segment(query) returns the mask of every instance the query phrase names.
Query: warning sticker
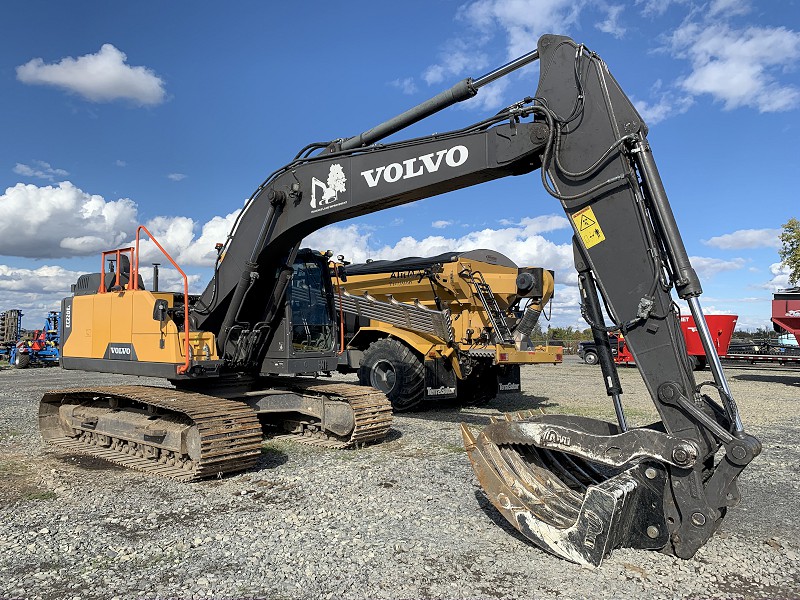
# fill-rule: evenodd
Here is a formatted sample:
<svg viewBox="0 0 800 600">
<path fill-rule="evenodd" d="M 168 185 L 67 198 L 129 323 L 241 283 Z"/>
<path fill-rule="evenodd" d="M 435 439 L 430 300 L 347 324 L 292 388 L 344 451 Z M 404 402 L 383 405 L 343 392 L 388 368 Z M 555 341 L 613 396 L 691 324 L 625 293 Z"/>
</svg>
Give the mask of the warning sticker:
<svg viewBox="0 0 800 600">
<path fill-rule="evenodd" d="M 572 215 L 576 228 L 586 248 L 588 249 L 605 240 L 605 237 L 591 207 L 587 207 Z"/>
</svg>

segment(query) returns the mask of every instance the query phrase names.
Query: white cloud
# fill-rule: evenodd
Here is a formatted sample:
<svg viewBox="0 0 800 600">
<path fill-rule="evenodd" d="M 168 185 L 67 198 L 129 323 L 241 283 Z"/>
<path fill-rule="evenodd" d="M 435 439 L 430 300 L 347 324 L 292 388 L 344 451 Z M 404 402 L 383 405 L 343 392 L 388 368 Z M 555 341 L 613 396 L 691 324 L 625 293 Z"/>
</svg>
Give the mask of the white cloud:
<svg viewBox="0 0 800 600">
<path fill-rule="evenodd" d="M 510 222 L 506 221 L 505 224 L 510 224 L 522 227 L 527 235 L 539 233 L 543 233 L 562 229 L 566 229 L 570 227 L 568 218 L 559 215 L 545 215 L 534 217 L 524 217 L 517 223 Z"/>
<path fill-rule="evenodd" d="M 438 84 L 444 81 L 446 72 L 446 69 L 444 65 L 437 64 L 429 66 L 424 72 L 422 76 L 425 81 L 430 85 Z"/>
<path fill-rule="evenodd" d="M 90 195 L 66 181 L 54 186 L 39 187 L 32 184 L 19 184 L 6 190 L 0 197 L 0 213 L 6 218 L 0 219 L 0 255 L 34 258 L 55 258 L 92 255 L 106 249 L 117 247 L 132 236 L 136 226 L 137 206 L 131 199 L 123 198 L 108 202 L 98 195 Z"/>
<path fill-rule="evenodd" d="M 116 160 L 114 164 L 119 167 L 125 167 L 127 166 L 127 162 L 123 160 L 118 160 L 120 159 Z"/>
<path fill-rule="evenodd" d="M 18 268 L 0 264 L 0 296 L 3 300 L 0 310 L 19 309 L 23 312 L 22 328 L 29 329 L 41 328 L 48 310 L 60 310 L 60 303 L 62 298 L 70 295 L 70 285 L 76 282 L 80 273 L 57 266 L 48 265 L 33 269 Z"/>
<path fill-rule="evenodd" d="M 201 226 L 190 217 L 157 217 L 147 222 L 145 226 L 180 266 L 213 266 L 216 258 L 215 244 L 220 243 L 224 244 L 238 214 L 238 210 L 223 217 L 216 216 Z M 140 244 L 141 262 L 162 262 L 163 254 L 145 236 Z M 195 235 L 199 227 L 200 235 Z"/>
<path fill-rule="evenodd" d="M 428 85 L 435 85 L 447 81 L 452 84 L 459 78 L 467 76 L 477 76 L 489 64 L 488 57 L 480 50 L 479 45 L 474 46 L 466 44 L 460 40 L 450 40 L 446 45 L 439 58 L 439 62 L 428 67 L 423 73 L 422 78 Z"/>
<path fill-rule="evenodd" d="M 795 68 L 796 61 L 792 58 L 800 49 L 800 33 L 781 27 L 732 27 L 732 19 L 748 14 L 752 9 L 750 0 L 712 0 L 704 6 L 694 6 L 687 0 L 636 0 L 644 17 L 661 17 L 672 5 L 688 5 L 688 15 L 681 25 L 665 36 L 666 42 L 658 51 L 689 62 L 692 70 L 661 90 L 660 80 L 651 92 L 653 100 L 634 99 L 634 104 L 647 123 L 655 124 L 674 114 L 684 113 L 693 105 L 695 97 L 705 95 L 722 104 L 725 111 L 743 107 L 754 108 L 760 112 L 780 112 L 800 107 L 800 89 L 786 78 L 787 73 Z"/>
<path fill-rule="evenodd" d="M 769 270 L 773 277 L 763 285 L 764 289 L 774 292 L 779 290 L 789 288 L 789 283 L 790 269 L 779 262 L 770 265 Z"/>
<path fill-rule="evenodd" d="M 102 196 L 88 194 L 67 181 L 55 186 L 38 187 L 21 183 L 7 190 L 0 198 L 0 214 L 12 217 L 0 220 L 0 255 L 34 258 L 58 258 L 95 255 L 105 250 L 133 245 L 139 219 L 137 203 L 127 198 L 107 202 Z M 181 266 L 212 266 L 216 257 L 215 243 L 224 243 L 239 211 L 223 216 L 215 216 L 203 225 L 188 217 L 156 217 L 145 224 L 148 229 Z M 159 261 L 161 255 L 144 235 L 141 247 L 143 261 Z"/>
<path fill-rule="evenodd" d="M 477 96 L 470 101 L 470 106 L 478 110 L 496 110 L 503 107 L 505 103 L 504 99 L 506 95 L 506 91 L 510 84 L 509 78 L 501 78 L 481 88 Z"/>
<path fill-rule="evenodd" d="M 740 258 L 736 258 L 729 260 L 705 257 L 700 257 L 692 256 L 689 260 L 702 281 L 708 279 L 721 272 L 739 270 L 745 267 L 746 263 L 745 259 Z"/>
<path fill-rule="evenodd" d="M 389 82 L 389 85 L 398 89 L 404 94 L 411 95 L 417 92 L 417 87 L 415 82 L 413 78 L 408 77 L 401 79 L 396 79 Z"/>
<path fill-rule="evenodd" d="M 353 224 L 333 225 L 325 227 L 312 233 L 303 240 L 302 247 L 307 247 L 321 251 L 331 250 L 335 255 L 343 254 L 346 260 L 353 263 L 361 263 L 369 259 L 383 258 L 375 255 L 370 242 L 370 231 L 365 227 Z"/>
<path fill-rule="evenodd" d="M 96 54 L 87 54 L 77 58 L 67 57 L 57 63 L 45 64 L 42 58 L 36 58 L 16 68 L 17 79 L 25 84 L 48 85 L 58 87 L 77 94 L 93 102 L 108 102 L 120 99 L 130 100 L 139 105 L 156 105 L 162 103 L 165 99 L 164 81 L 149 68 L 141 66 L 132 67 L 126 63 L 127 56 L 111 44 L 104 44 Z"/>
<path fill-rule="evenodd" d="M 606 19 L 603 21 L 595 24 L 595 27 L 602 32 L 607 33 L 617 38 L 622 38 L 626 31 L 626 28 L 619 23 L 619 18 L 625 9 L 625 5 L 609 5 L 609 6 L 602 7 L 606 14 Z"/>
<path fill-rule="evenodd" d="M 708 18 L 720 17 L 741 16 L 749 13 L 751 9 L 749 0 L 713 0 L 708 9 Z"/>
<path fill-rule="evenodd" d="M 642 15 L 648 17 L 658 17 L 664 14 L 672 3 L 683 3 L 687 0 L 635 0 L 635 6 L 642 6 Z"/>
<path fill-rule="evenodd" d="M 723 249 L 735 249 L 758 248 L 764 247 L 769 248 L 776 248 L 780 247 L 780 243 L 779 236 L 782 230 L 780 229 L 748 229 L 744 230 L 738 230 L 732 233 L 713 237 L 707 240 L 703 240 L 703 244 Z"/>
<path fill-rule="evenodd" d="M 80 273 L 67 270 L 60 266 L 44 266 L 34 269 L 17 268 L 0 264 L 0 291 L 7 292 L 38 294 L 57 292 L 68 295 L 71 284 L 76 281 Z M 10 308 L 5 306 L 0 308 Z"/>
<path fill-rule="evenodd" d="M 740 315 L 737 321 L 736 331 L 748 331 L 753 332 L 765 329 L 772 332 L 772 321 L 768 318 L 762 318 L 751 316 L 744 316 Z"/>
<path fill-rule="evenodd" d="M 433 228 L 442 229 L 452 225 L 454 221 L 444 220 L 436 220 L 438 221 L 434 221 L 431 225 Z"/>
<path fill-rule="evenodd" d="M 724 22 L 715 20 L 703 25 L 689 20 L 673 32 L 668 41 L 668 48 L 676 57 L 688 60 L 692 67 L 691 73 L 679 81 L 680 88 L 693 95 L 709 94 L 715 101 L 722 102 L 726 110 L 744 107 L 754 108 L 761 112 L 780 112 L 800 107 L 800 89 L 780 79 L 796 66 L 794 57 L 800 52 L 800 33 L 781 27 L 750 27 L 743 29 L 734 29 Z M 735 14 L 731 7 L 738 7 L 740 3 L 727 2 L 729 14 Z M 720 6 L 719 11 L 727 7 Z"/>
<path fill-rule="evenodd" d="M 397 259 L 409 256 L 431 256 L 450 251 L 462 251 L 481 248 L 493 249 L 504 254 L 521 266 L 540 266 L 555 270 L 557 282 L 575 285 L 572 248 L 570 244 L 555 244 L 540 235 L 541 231 L 550 231 L 568 226 L 567 220 L 562 217 L 548 216 L 522 219 L 519 224 L 496 229 L 488 228 L 468 233 L 460 237 L 429 236 L 420 240 L 408 235 L 393 245 L 379 246 L 373 243 L 368 232 L 358 225 L 331 225 L 311 234 L 303 241 L 303 245 L 320 250 L 332 250 L 336 255 L 343 254 L 347 260 L 356 263 L 363 262 L 368 259 Z"/>
<path fill-rule="evenodd" d="M 167 175 L 167 178 L 173 181 L 180 181 L 186 178 L 188 176 L 187 175 L 180 173 L 171 173 Z"/>
<path fill-rule="evenodd" d="M 459 16 L 487 34 L 497 28 L 504 32 L 507 42 L 508 58 L 516 57 L 533 50 L 532 46 L 543 34 L 556 32 L 564 34 L 570 31 L 577 23 L 581 12 L 588 4 L 587 0 L 477 0 L 463 6 L 459 12 Z"/>
<path fill-rule="evenodd" d="M 33 166 L 21 163 L 17 163 L 13 169 L 13 173 L 28 177 L 34 177 L 51 181 L 54 181 L 56 177 L 65 177 L 69 175 L 67 171 L 58 168 L 54 168 L 47 162 L 35 160 Z"/>
<path fill-rule="evenodd" d="M 671 116 L 684 113 L 688 111 L 694 103 L 692 96 L 673 91 L 658 93 L 655 101 L 651 103 L 646 101 L 632 98 L 634 106 L 645 122 L 649 125 L 654 125 L 666 119 Z"/>
</svg>

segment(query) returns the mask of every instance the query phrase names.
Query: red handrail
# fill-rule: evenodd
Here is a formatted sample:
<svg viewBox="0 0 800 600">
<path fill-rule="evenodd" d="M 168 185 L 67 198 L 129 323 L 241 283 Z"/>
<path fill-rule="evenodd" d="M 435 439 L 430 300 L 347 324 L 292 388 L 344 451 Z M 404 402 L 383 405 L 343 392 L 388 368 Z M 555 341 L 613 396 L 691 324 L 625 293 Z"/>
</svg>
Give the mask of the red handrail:
<svg viewBox="0 0 800 600">
<path fill-rule="evenodd" d="M 184 349 L 185 361 L 183 365 L 177 365 L 177 374 L 183 374 L 187 372 L 190 366 L 189 343 L 189 325 L 188 282 L 187 276 L 170 255 L 161 245 L 145 226 L 141 225 L 137 228 L 136 235 L 134 258 L 134 262 L 131 270 L 132 290 L 138 290 L 139 256 L 140 231 L 144 231 L 150 239 L 159 249 L 172 265 L 180 274 L 183 280 L 184 286 Z"/>
<path fill-rule="evenodd" d="M 105 284 L 105 265 L 106 257 L 110 255 L 114 255 L 116 260 L 115 279 L 114 286 L 111 287 L 121 288 L 120 282 L 121 270 L 121 254 L 126 253 L 131 254 L 135 248 L 132 247 L 131 247 L 101 252 L 101 271 L 100 269 L 101 279 L 98 289 L 98 293 L 107 293 L 108 291 Z"/>
</svg>

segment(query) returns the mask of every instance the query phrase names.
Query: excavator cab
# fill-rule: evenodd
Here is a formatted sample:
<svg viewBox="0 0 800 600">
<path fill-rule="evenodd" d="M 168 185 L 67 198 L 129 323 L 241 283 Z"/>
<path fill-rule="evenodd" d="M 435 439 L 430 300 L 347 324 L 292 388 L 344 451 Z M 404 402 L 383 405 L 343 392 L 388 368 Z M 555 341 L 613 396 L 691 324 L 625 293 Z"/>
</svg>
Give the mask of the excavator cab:
<svg viewBox="0 0 800 600">
<path fill-rule="evenodd" d="M 291 265 L 291 274 L 286 290 L 283 314 L 275 325 L 275 332 L 261 365 L 261 374 L 265 375 L 328 371 L 336 371 L 338 326 L 333 303 L 333 293 L 327 255 L 308 249 L 301 249 Z"/>
<path fill-rule="evenodd" d="M 293 265 L 293 273 L 291 285 L 287 291 L 289 300 L 287 304 L 289 311 L 288 317 L 291 321 L 292 339 L 291 347 L 293 352 L 299 353 L 316 352 L 333 352 L 336 339 L 336 323 L 331 302 L 332 295 L 328 270 L 327 260 L 321 261 L 311 255 L 297 258 Z"/>
</svg>

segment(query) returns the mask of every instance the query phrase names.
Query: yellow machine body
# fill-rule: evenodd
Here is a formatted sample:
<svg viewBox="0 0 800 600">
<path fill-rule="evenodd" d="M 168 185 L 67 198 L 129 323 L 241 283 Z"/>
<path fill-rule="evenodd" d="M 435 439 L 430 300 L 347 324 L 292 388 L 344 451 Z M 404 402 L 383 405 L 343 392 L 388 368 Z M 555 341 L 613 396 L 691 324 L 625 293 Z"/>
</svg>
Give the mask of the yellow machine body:
<svg viewBox="0 0 800 600">
<path fill-rule="evenodd" d="M 339 273 L 338 292 L 341 296 L 344 351 L 340 360 L 340 370 L 358 370 L 360 383 L 375 387 L 387 394 L 396 410 L 407 410 L 423 400 L 444 400 L 456 398 L 472 404 L 485 402 L 499 394 L 521 391 L 520 365 L 559 364 L 563 358 L 562 346 L 531 345 L 529 334 L 554 292 L 553 272 L 539 267 L 519 267 L 507 257 L 493 250 L 480 249 L 425 258 L 412 257 L 395 261 L 377 261 L 335 269 Z M 525 308 L 520 307 L 522 300 L 529 302 Z"/>
<path fill-rule="evenodd" d="M 174 377 L 178 375 L 177 368 L 187 364 L 185 333 L 180 330 L 175 320 L 167 316 L 173 308 L 175 294 L 166 292 L 155 292 L 139 289 L 73 296 L 65 299 L 62 309 L 64 334 L 61 351 L 62 360 L 71 368 L 77 368 L 145 375 Z M 218 360 L 215 339 L 213 333 L 191 330 L 188 335 L 189 365 L 194 368 L 205 362 Z M 126 368 L 118 361 L 127 361 L 131 364 Z M 159 314 L 155 307 L 163 307 Z"/>
<path fill-rule="evenodd" d="M 510 326 L 515 326 L 517 318 L 510 309 L 519 298 L 517 280 L 519 273 L 539 268 L 533 267 L 519 268 L 506 259 L 493 262 L 470 257 L 470 253 L 463 253 L 456 262 L 440 263 L 441 272 L 432 275 L 435 279 L 435 287 L 422 269 L 394 270 L 387 272 L 362 275 L 348 273 L 346 282 L 339 282 L 351 295 L 367 294 L 379 300 L 390 298 L 407 305 L 417 302 L 430 309 L 437 311 L 436 294 L 450 311 L 454 337 L 459 349 L 480 349 L 493 351 L 495 364 L 559 364 L 563 358 L 563 349 L 559 346 L 538 345 L 521 351 L 515 344 L 487 342 L 480 334 L 492 328 L 488 312 L 470 281 L 469 274 L 479 272 L 491 289 L 494 298 Z M 434 354 L 451 356 L 454 362 L 453 367 L 457 369 L 456 359 L 446 340 L 414 334 L 405 328 L 371 319 L 369 327 L 361 327 L 348 345 L 354 348 L 363 347 L 367 338 L 373 339 L 378 332 L 404 340 L 423 356 Z M 531 305 L 541 312 L 554 295 L 554 272 L 540 268 L 543 283 L 541 292 L 530 298 Z"/>
</svg>

